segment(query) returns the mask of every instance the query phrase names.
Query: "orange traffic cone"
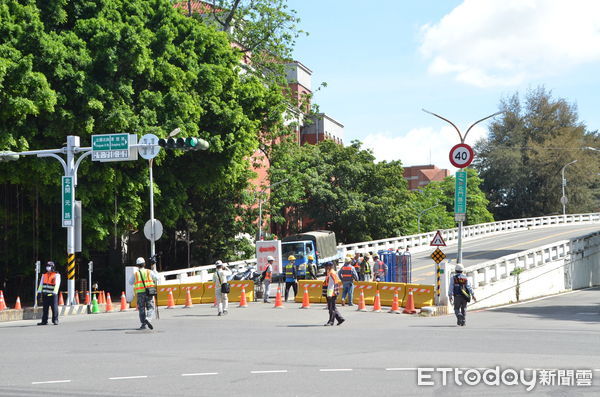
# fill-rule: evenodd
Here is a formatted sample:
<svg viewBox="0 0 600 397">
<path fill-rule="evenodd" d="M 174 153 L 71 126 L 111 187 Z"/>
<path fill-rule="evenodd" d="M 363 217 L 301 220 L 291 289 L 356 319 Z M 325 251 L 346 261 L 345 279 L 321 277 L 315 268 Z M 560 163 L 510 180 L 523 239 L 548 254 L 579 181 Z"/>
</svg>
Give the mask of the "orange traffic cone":
<svg viewBox="0 0 600 397">
<path fill-rule="evenodd" d="M 284 308 L 281 295 L 280 287 L 278 287 L 276 297 L 274 308 L 279 309 L 280 309 Z"/>
<path fill-rule="evenodd" d="M 75 302 L 78 306 L 80 304 L 79 293 L 78 291 L 75 291 Z"/>
<path fill-rule="evenodd" d="M 300 309 L 306 309 L 310 308 L 310 306 L 308 290 L 307 286 L 305 284 L 304 291 L 303 300 Z"/>
<path fill-rule="evenodd" d="M 89 291 L 86 291 L 85 302 L 86 305 L 89 305 L 90 303 L 90 296 Z"/>
<path fill-rule="evenodd" d="M 20 297 L 17 297 L 16 302 L 14 309 L 17 310 L 22 310 L 20 299 Z"/>
<path fill-rule="evenodd" d="M 169 289 L 168 300 L 167 307 L 165 308 L 170 309 L 174 308 L 175 305 L 173 296 L 172 291 L 173 290 Z"/>
<path fill-rule="evenodd" d="M 127 310 L 127 304 L 125 292 L 123 291 L 121 296 L 120 303 L 120 311 L 122 312 Z"/>
<path fill-rule="evenodd" d="M 391 309 L 390 308 L 389 313 L 399 314 L 400 313 L 399 308 L 399 304 L 398 293 L 399 292 L 395 291 Z"/>
<path fill-rule="evenodd" d="M 373 308 L 373 312 L 381 312 L 381 308 L 380 297 L 379 292 L 377 291 L 375 296 Z"/>
<path fill-rule="evenodd" d="M 418 312 L 415 310 L 413 293 L 412 294 L 412 289 L 409 293 L 407 302 L 403 311 L 403 313 L 408 314 L 414 314 Z"/>
<path fill-rule="evenodd" d="M 243 308 L 247 308 L 248 306 L 246 299 L 246 297 L 245 288 L 243 287 L 242 289 L 239 306 L 237 307 Z"/>
<path fill-rule="evenodd" d="M 193 306 L 192 301 L 190 290 L 189 286 L 187 289 L 187 291 L 186 302 L 184 306 L 184 308 L 190 308 Z"/>
<path fill-rule="evenodd" d="M 106 312 L 112 312 L 113 310 L 112 299 L 111 301 L 110 293 L 107 293 L 106 300 Z"/>
<path fill-rule="evenodd" d="M 63 292 L 59 292 L 59 296 L 58 303 L 59 306 L 64 306 Z"/>
<path fill-rule="evenodd" d="M 3 291 L 0 290 L 0 311 L 7 309 L 7 306 L 6 306 L 3 294 Z"/>
<path fill-rule="evenodd" d="M 360 297 L 357 311 L 365 312 L 367 311 L 365 301 L 363 290 L 361 289 L 360 293 Z"/>
<path fill-rule="evenodd" d="M 99 304 L 106 304 L 105 292 L 104 291 L 100 291 L 99 294 Z"/>
</svg>

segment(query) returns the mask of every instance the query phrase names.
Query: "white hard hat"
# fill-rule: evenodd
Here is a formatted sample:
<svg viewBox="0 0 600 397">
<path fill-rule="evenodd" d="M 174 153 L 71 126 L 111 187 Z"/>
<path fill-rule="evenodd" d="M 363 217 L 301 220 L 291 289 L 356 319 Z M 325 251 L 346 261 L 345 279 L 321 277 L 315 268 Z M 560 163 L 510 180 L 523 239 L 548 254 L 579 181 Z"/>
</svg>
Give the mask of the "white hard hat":
<svg viewBox="0 0 600 397">
<path fill-rule="evenodd" d="M 460 272 L 462 272 L 464 269 L 463 265 L 459 263 L 455 267 L 455 271 Z"/>
<path fill-rule="evenodd" d="M 219 266 L 217 265 L 221 265 L 224 263 L 220 260 L 217 260 L 215 264 L 215 265 Z"/>
<path fill-rule="evenodd" d="M 272 256 L 268 256 L 267 259 L 267 261 L 274 261 L 274 257 Z"/>
<path fill-rule="evenodd" d="M 145 259 L 142 257 L 138 257 L 136 260 L 136 265 L 145 264 Z"/>
</svg>

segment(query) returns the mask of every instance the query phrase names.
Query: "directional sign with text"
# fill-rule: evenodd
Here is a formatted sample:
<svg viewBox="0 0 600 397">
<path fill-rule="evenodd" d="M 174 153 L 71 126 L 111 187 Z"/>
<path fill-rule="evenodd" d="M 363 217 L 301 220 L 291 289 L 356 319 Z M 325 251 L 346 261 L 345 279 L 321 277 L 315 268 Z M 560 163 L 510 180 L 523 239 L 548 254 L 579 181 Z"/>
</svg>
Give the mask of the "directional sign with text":
<svg viewBox="0 0 600 397">
<path fill-rule="evenodd" d="M 467 186 L 467 175 L 466 171 L 458 171 L 455 175 L 456 184 L 455 187 L 455 205 L 454 210 L 455 214 L 465 214 L 466 210 Z"/>
<path fill-rule="evenodd" d="M 131 150 L 130 145 L 130 134 L 124 133 L 114 134 L 92 135 L 92 160 L 105 162 L 110 161 L 114 161 L 133 160 L 137 159 L 137 150 Z M 135 138 L 136 143 L 137 141 L 137 135 L 133 135 Z M 131 154 L 135 154 L 135 158 L 132 158 Z"/>
<path fill-rule="evenodd" d="M 62 179 L 62 227 L 69 227 L 74 226 L 74 216 L 73 185 L 73 177 L 69 176 L 63 176 Z"/>
</svg>

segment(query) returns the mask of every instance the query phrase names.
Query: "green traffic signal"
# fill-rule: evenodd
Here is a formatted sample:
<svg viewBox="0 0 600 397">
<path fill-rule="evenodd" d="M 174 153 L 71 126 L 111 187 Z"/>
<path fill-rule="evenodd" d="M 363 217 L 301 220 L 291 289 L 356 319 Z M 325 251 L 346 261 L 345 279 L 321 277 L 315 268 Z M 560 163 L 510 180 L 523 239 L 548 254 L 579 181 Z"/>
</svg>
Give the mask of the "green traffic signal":
<svg viewBox="0 0 600 397">
<path fill-rule="evenodd" d="M 208 142 L 202 139 L 194 137 L 189 137 L 185 138 L 163 138 L 159 139 L 158 144 L 162 147 L 166 149 L 194 150 L 207 150 L 209 146 Z"/>
</svg>

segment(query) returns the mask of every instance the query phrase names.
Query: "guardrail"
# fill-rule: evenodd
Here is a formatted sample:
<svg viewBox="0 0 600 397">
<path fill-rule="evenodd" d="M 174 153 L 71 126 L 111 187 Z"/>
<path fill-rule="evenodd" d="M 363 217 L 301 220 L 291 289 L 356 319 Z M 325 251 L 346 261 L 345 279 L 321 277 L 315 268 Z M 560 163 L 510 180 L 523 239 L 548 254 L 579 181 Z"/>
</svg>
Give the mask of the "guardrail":
<svg viewBox="0 0 600 397">
<path fill-rule="evenodd" d="M 463 241 L 486 237 L 492 235 L 540 227 L 557 226 L 573 224 L 600 223 L 600 213 L 561 215 L 517 219 L 473 225 L 463 227 Z M 410 248 L 415 252 L 430 249 L 429 244 L 437 232 L 429 232 L 415 235 L 404 236 L 351 244 L 339 245 L 338 249 L 342 254 L 360 252 L 364 252 L 403 248 Z M 208 265 L 163 272 L 159 273 L 164 283 L 178 283 L 198 272 L 206 271 L 214 269 L 215 265 Z M 458 237 L 458 228 L 454 228 L 440 231 L 447 245 L 457 243 Z M 256 264 L 256 258 L 230 262 L 225 264 L 230 268 L 238 269 L 250 265 Z M 174 275 L 176 279 L 167 279 Z"/>
</svg>

